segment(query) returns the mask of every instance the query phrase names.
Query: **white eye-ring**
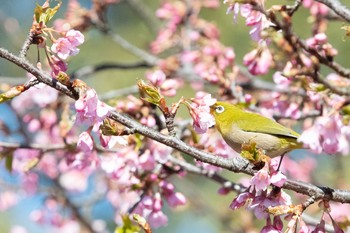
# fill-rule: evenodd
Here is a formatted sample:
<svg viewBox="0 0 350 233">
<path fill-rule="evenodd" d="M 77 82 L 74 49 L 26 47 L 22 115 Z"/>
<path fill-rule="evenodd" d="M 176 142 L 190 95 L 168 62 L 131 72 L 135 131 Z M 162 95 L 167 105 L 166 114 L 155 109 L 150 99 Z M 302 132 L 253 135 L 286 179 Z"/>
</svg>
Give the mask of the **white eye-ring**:
<svg viewBox="0 0 350 233">
<path fill-rule="evenodd" d="M 217 106 L 215 109 L 215 110 L 217 113 L 221 113 L 224 112 L 225 108 L 222 106 Z"/>
</svg>

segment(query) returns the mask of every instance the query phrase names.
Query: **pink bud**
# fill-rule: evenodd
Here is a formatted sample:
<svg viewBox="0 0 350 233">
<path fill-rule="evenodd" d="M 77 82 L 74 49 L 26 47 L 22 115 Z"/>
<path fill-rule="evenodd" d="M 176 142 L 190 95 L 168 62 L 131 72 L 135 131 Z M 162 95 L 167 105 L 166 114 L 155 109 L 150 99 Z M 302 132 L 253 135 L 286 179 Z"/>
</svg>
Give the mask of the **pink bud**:
<svg viewBox="0 0 350 233">
<path fill-rule="evenodd" d="M 92 138 L 88 132 L 87 134 L 86 130 L 79 135 L 79 138 L 77 144 L 77 148 L 78 148 L 83 152 L 91 152 L 93 149 L 93 142 Z"/>
</svg>

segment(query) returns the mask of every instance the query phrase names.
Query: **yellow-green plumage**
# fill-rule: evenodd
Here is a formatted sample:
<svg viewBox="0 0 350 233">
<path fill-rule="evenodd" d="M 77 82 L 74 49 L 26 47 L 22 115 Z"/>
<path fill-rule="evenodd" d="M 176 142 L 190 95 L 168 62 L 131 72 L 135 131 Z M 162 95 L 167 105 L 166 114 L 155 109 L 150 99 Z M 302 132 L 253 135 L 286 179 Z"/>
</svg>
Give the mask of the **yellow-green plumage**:
<svg viewBox="0 0 350 233">
<path fill-rule="evenodd" d="M 265 150 L 266 155 L 273 157 L 279 156 L 291 150 L 295 149 L 302 148 L 302 144 L 297 141 L 299 134 L 292 130 L 283 126 L 272 119 L 270 119 L 258 114 L 245 111 L 241 108 L 231 104 L 223 102 L 218 102 L 210 108 L 216 122 L 216 127 L 219 131 L 228 145 L 229 145 L 236 151 L 240 153 L 242 144 L 255 142 L 257 147 Z"/>
</svg>

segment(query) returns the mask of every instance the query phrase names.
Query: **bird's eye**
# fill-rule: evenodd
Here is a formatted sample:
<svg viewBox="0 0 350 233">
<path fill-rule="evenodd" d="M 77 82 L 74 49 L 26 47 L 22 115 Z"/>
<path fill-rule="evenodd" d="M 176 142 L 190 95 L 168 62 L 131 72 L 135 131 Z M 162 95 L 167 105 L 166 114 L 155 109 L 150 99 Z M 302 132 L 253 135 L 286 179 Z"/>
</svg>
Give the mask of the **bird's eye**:
<svg viewBox="0 0 350 233">
<path fill-rule="evenodd" d="M 217 106 L 215 109 L 215 110 L 217 113 L 221 113 L 225 110 L 223 106 Z"/>
</svg>

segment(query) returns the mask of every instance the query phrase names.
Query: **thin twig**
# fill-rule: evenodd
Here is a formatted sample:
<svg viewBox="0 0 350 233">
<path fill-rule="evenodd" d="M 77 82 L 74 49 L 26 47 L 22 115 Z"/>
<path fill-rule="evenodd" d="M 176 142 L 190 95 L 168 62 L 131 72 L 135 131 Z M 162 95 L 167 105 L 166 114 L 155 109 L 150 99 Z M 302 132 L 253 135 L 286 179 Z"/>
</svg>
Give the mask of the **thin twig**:
<svg viewBox="0 0 350 233">
<path fill-rule="evenodd" d="M 122 47 L 138 57 L 144 60 L 147 64 L 152 66 L 157 64 L 160 60 L 160 59 L 155 56 L 148 53 L 144 50 L 141 49 L 135 46 L 118 34 L 108 31 L 107 34 L 117 43 Z"/>
<path fill-rule="evenodd" d="M 273 16 L 269 14 L 259 5 L 255 3 L 254 9 L 262 13 L 271 20 L 272 23 L 275 24 L 275 28 L 281 29 L 285 39 L 293 49 L 295 53 L 301 48 L 310 54 L 316 57 L 320 63 L 330 68 L 338 74 L 346 78 L 350 78 L 350 70 L 342 66 L 336 62 L 327 58 L 314 49 L 309 47 L 306 43 L 293 33 L 289 25 L 285 25 L 279 21 L 278 21 L 277 17 Z M 322 83 L 337 94 L 346 95 L 350 94 L 350 89 L 340 89 L 331 85 L 321 78 L 319 77 L 314 77 L 318 82 Z M 297 60 L 298 58 L 300 64 L 304 64 L 303 63 L 299 55 L 297 55 Z"/>
<path fill-rule="evenodd" d="M 19 53 L 20 58 L 25 58 L 27 54 L 27 52 L 29 49 L 29 48 L 33 41 L 34 35 L 33 31 L 31 30 L 30 30 L 24 43 L 21 49 L 20 54 Z"/>
<path fill-rule="evenodd" d="M 137 86 L 138 85 L 134 85 L 129 87 L 117 89 L 115 90 L 109 91 L 100 95 L 99 96 L 101 100 L 106 100 L 123 96 L 125 96 L 138 93 L 139 91 L 139 90 Z"/>
<path fill-rule="evenodd" d="M 64 204 L 69 207 L 69 208 L 72 212 L 73 216 L 79 221 L 81 225 L 85 227 L 88 232 L 93 233 L 97 233 L 92 227 L 89 220 L 88 220 L 80 213 L 79 209 L 71 200 L 67 195 L 65 190 L 60 184 L 57 178 L 53 180 L 56 190 L 57 188 L 57 190 L 56 194 L 60 194 L 60 196 L 63 200 Z"/>
<path fill-rule="evenodd" d="M 64 144 L 51 144 L 47 145 L 32 143 L 22 143 L 10 142 L 6 142 L 0 141 L 0 147 L 11 149 L 20 149 L 18 148 L 25 149 L 32 149 L 39 150 L 43 152 L 44 152 L 67 149 L 67 146 Z"/>
<path fill-rule="evenodd" d="M 289 16 L 293 16 L 294 13 L 298 10 L 302 3 L 302 0 L 296 0 L 293 6 L 291 6 L 288 10 Z"/>
<path fill-rule="evenodd" d="M 303 213 L 302 216 L 303 220 L 309 225 L 315 226 L 319 224 L 320 222 L 320 220 L 318 220 L 307 214 Z M 334 232 L 334 227 L 329 224 L 325 224 L 325 228 L 326 232 L 330 232 L 330 233 Z"/>
<path fill-rule="evenodd" d="M 104 63 L 96 65 L 91 65 L 83 67 L 79 69 L 71 74 L 71 79 L 80 79 L 87 76 L 91 75 L 100 71 L 103 71 L 109 69 L 132 69 L 147 68 L 151 67 L 148 63 L 142 62 L 137 62 L 133 63 L 128 63 L 130 64 L 124 63 L 126 64 L 120 63 Z"/>
<path fill-rule="evenodd" d="M 136 13 L 143 21 L 148 27 L 152 32 L 152 33 L 157 34 L 160 28 L 160 23 L 155 16 L 153 12 L 152 13 L 150 9 L 143 1 L 137 0 L 125 0 L 125 1 Z"/>
</svg>

